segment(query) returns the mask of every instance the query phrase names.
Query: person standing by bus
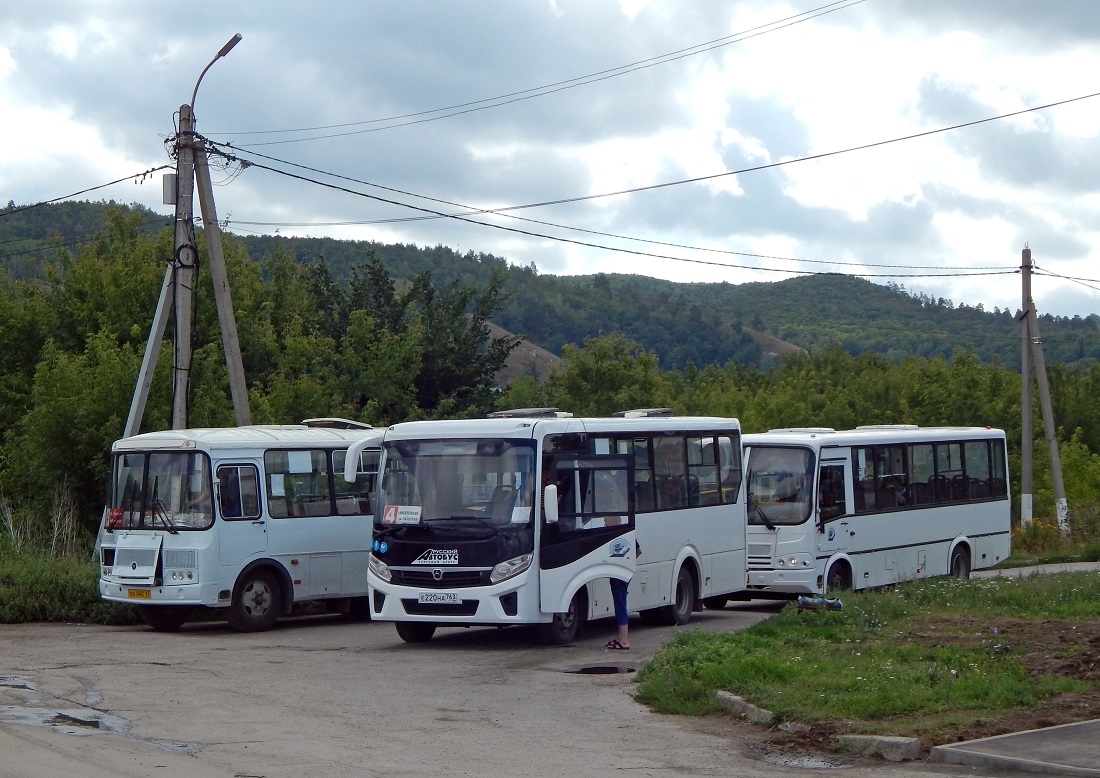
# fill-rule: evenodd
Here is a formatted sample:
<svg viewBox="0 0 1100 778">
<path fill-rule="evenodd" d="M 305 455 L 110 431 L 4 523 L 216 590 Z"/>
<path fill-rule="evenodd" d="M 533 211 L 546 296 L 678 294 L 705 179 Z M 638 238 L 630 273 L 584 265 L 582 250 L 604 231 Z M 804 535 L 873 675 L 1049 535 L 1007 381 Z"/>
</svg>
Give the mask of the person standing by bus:
<svg viewBox="0 0 1100 778">
<path fill-rule="evenodd" d="M 611 577 L 610 582 L 617 628 L 617 636 L 605 644 L 605 650 L 626 650 L 630 649 L 629 632 L 629 616 L 627 600 L 629 581 Z M 635 542 L 636 558 L 641 556 L 640 546 Z"/>
</svg>

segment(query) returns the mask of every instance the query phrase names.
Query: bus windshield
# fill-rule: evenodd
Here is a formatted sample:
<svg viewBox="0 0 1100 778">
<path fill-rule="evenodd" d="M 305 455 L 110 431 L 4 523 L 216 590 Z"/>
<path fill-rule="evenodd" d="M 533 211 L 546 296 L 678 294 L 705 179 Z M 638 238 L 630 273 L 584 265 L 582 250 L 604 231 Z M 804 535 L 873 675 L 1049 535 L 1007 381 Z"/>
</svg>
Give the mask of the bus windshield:
<svg viewBox="0 0 1100 778">
<path fill-rule="evenodd" d="M 806 448 L 755 446 L 751 448 L 749 459 L 749 501 L 748 518 L 749 524 L 777 525 L 782 524 L 800 524 L 810 517 L 812 509 L 813 477 L 813 453 Z"/>
<path fill-rule="evenodd" d="M 384 460 L 380 476 L 379 505 L 375 513 L 375 526 L 379 529 L 391 529 L 412 525 L 431 526 L 435 529 L 502 528 L 532 526 L 536 469 L 535 442 L 529 440 L 479 439 L 387 441 L 384 445 Z"/>
<path fill-rule="evenodd" d="M 144 452 L 120 454 L 115 460 L 105 529 L 158 529 L 173 532 L 180 530 L 204 530 L 212 526 L 214 518 L 209 459 L 205 454 L 194 452 Z"/>
</svg>

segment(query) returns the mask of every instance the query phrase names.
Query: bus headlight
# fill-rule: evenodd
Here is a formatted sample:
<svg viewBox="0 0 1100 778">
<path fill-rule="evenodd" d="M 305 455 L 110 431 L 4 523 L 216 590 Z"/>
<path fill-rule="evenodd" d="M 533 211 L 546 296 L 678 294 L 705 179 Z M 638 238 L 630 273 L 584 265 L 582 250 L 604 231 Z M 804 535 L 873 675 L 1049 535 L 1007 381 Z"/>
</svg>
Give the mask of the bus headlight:
<svg viewBox="0 0 1100 778">
<path fill-rule="evenodd" d="M 387 582 L 391 581 L 392 575 L 388 565 L 371 553 L 368 558 L 368 569 L 377 577 L 382 580 Z"/>
<path fill-rule="evenodd" d="M 534 554 L 528 553 L 495 565 L 490 574 L 490 581 L 493 583 L 498 583 L 511 578 L 523 572 L 529 568 Z"/>
</svg>

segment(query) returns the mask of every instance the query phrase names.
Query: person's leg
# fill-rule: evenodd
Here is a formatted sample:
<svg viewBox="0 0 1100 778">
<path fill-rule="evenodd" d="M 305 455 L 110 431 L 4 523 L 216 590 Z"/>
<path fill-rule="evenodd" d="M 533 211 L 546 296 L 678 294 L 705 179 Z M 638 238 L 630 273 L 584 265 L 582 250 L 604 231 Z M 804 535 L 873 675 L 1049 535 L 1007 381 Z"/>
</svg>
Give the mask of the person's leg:
<svg viewBox="0 0 1100 778">
<path fill-rule="evenodd" d="M 616 647 L 629 648 L 629 614 L 627 608 L 627 602 L 628 582 L 613 577 L 610 581 L 613 599 L 617 629 L 617 635 L 616 640 L 608 643 L 608 647 Z M 616 641 L 618 646 L 613 645 Z"/>
</svg>

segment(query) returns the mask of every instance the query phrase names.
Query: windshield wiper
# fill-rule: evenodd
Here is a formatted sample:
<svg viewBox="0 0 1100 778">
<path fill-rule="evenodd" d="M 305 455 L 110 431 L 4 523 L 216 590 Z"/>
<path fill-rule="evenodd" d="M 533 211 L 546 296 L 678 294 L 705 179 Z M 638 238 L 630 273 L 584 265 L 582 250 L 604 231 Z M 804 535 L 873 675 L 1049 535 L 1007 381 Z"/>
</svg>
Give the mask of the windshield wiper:
<svg viewBox="0 0 1100 778">
<path fill-rule="evenodd" d="M 758 515 L 764 525 L 770 530 L 775 531 L 776 529 L 775 525 L 768 517 L 756 501 L 754 495 L 750 492 L 748 495 L 748 503 Z"/>
<path fill-rule="evenodd" d="M 153 518 L 160 520 L 170 534 L 179 534 L 170 518 L 169 512 L 163 501 L 159 500 L 159 477 L 154 479 L 153 492 L 150 504 Z"/>
</svg>

